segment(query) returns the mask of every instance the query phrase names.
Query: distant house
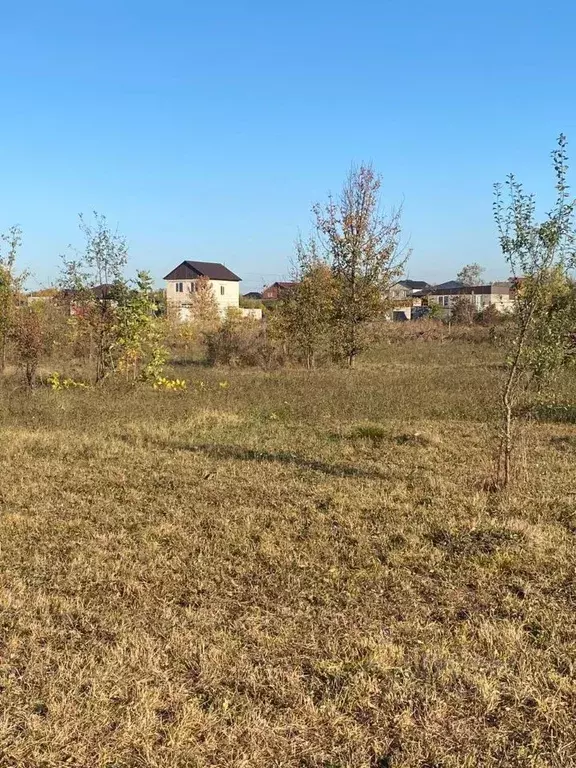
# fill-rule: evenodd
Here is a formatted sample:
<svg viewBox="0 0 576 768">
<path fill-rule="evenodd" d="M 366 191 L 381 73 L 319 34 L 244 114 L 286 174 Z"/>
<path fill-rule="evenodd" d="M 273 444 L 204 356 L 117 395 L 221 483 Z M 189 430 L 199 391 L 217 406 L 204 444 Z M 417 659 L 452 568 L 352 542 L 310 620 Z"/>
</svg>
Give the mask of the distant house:
<svg viewBox="0 0 576 768">
<path fill-rule="evenodd" d="M 432 286 L 436 289 L 449 289 L 449 290 L 461 288 L 466 287 L 464 283 L 456 280 L 451 280 L 434 286 Z"/>
<path fill-rule="evenodd" d="M 492 305 L 500 312 L 507 312 L 512 310 L 514 304 L 513 287 L 510 282 L 498 282 L 485 285 L 467 286 L 457 281 L 448 282 L 422 291 L 423 304 L 430 306 L 436 304 L 443 308 L 445 316 L 449 318 L 455 300 L 461 297 L 466 297 L 472 302 L 475 308 L 479 312 Z"/>
<path fill-rule="evenodd" d="M 192 297 L 197 288 L 197 281 L 202 278 L 208 279 L 213 290 L 219 312 L 223 317 L 230 308 L 239 308 L 239 284 L 242 279 L 220 263 L 192 261 L 185 260 L 163 278 L 167 282 L 166 291 L 167 306 L 175 310 L 181 320 L 191 320 Z"/>
<path fill-rule="evenodd" d="M 292 289 L 299 283 L 295 282 L 277 281 L 264 289 L 261 296 L 262 300 L 274 301 L 281 299 Z"/>
<path fill-rule="evenodd" d="M 405 279 L 397 282 L 390 290 L 390 297 L 395 300 L 399 299 L 403 299 L 416 294 L 423 290 L 431 287 L 426 281 L 422 281 Z"/>
<path fill-rule="evenodd" d="M 98 301 L 107 301 L 113 299 L 114 295 L 114 291 L 117 290 L 113 284 L 103 284 L 95 286 L 93 286 L 90 291 Z"/>
<path fill-rule="evenodd" d="M 79 290 L 66 288 L 56 294 L 52 300 L 59 303 L 71 316 L 85 317 L 89 311 L 89 307 L 93 304 L 91 297 L 94 299 L 96 304 L 104 306 L 115 306 L 118 295 L 114 293 L 119 289 L 113 284 L 101 284 L 88 288 Z"/>
<path fill-rule="evenodd" d="M 397 282 L 390 289 L 389 296 L 392 301 L 392 307 L 391 318 L 396 321 L 412 320 L 413 308 L 420 306 L 421 302 L 420 296 L 423 290 L 430 288 L 429 283 L 422 281 L 405 279 Z"/>
<path fill-rule="evenodd" d="M 53 303 L 60 296 L 60 292 L 58 288 L 45 288 L 47 289 L 42 289 L 28 293 L 25 297 L 25 302 L 29 304 L 40 303 Z"/>
<path fill-rule="evenodd" d="M 80 290 L 51 288 L 39 290 L 26 295 L 25 299 L 28 304 L 39 303 L 59 303 L 65 305 L 70 305 L 70 311 L 73 315 L 80 304 L 84 304 L 89 301 L 91 296 L 99 302 L 113 301 L 115 288 L 117 287 L 112 284 L 103 284 Z"/>
<path fill-rule="evenodd" d="M 243 294 L 242 298 L 245 299 L 253 301 L 258 301 L 262 300 L 262 293 L 260 292 L 252 291 L 245 294 Z"/>
</svg>

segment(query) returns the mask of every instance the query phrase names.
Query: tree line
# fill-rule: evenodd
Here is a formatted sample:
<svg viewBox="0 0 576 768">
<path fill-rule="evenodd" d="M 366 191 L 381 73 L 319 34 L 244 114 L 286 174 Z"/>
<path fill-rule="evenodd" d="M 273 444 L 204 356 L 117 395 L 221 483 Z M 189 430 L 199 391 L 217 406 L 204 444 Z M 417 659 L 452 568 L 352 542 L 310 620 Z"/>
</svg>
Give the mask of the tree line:
<svg viewBox="0 0 576 768">
<path fill-rule="evenodd" d="M 351 367 L 370 340 L 376 322 L 390 312 L 390 287 L 402 274 L 408 254 L 401 244 L 401 208 L 382 215 L 379 197 L 381 180 L 369 165 L 351 171 L 339 196 L 313 207 L 314 229 L 308 240 L 298 239 L 294 275 L 296 284 L 270 316 L 268 333 L 285 345 L 295 348 L 308 367 L 313 367 L 319 355 L 330 355 Z M 506 350 L 506 372 L 500 397 L 502 419 L 495 486 L 503 488 L 510 484 L 517 421 L 537 399 L 553 389 L 561 370 L 576 360 L 576 288 L 573 277 L 576 261 L 575 203 L 567 183 L 568 163 L 566 136 L 560 135 L 552 157 L 555 180 L 555 204 L 540 220 L 536 212 L 536 201 L 512 175 L 494 188 L 494 214 L 501 250 L 511 272 L 514 306 L 507 319 Z M 473 322 L 477 314 L 471 302 L 463 295 L 453 304 L 452 321 Z M 477 264 L 469 264 L 456 276 L 464 285 L 478 285 L 484 270 Z M 482 315 L 484 321 L 496 310 L 488 308 Z M 230 336 L 230 327 L 221 332 Z"/>
<path fill-rule="evenodd" d="M 23 369 L 28 387 L 34 387 L 39 361 L 58 352 L 63 358 L 66 354 L 87 358 L 90 378 L 97 384 L 112 373 L 134 380 L 152 379 L 160 374 L 167 355 L 162 345 L 160 329 L 156 319 L 157 297 L 150 275 L 140 271 L 132 281 L 123 276 L 129 254 L 125 237 L 110 228 L 105 216 L 95 213 L 90 221 L 81 214 L 79 225 L 84 238 L 84 247 L 74 253 L 73 258 L 62 257 L 62 267 L 58 290 L 51 301 L 25 302 L 22 293 L 27 274 L 17 271 L 16 259 L 22 238 L 21 230 L 15 226 L 1 239 L 5 247 L 0 253 L 0 372 L 5 372 L 7 348 L 10 342 L 16 360 Z"/>
<path fill-rule="evenodd" d="M 383 213 L 381 202 L 381 178 L 369 164 L 351 169 L 339 194 L 313 206 L 312 234 L 296 242 L 294 265 L 295 286 L 277 306 L 257 332 L 265 356 L 278 346 L 313 368 L 320 357 L 330 357 L 352 367 L 391 308 L 390 290 L 403 274 L 409 251 L 402 243 L 401 207 Z M 9 342 L 32 388 L 39 361 L 49 347 L 82 348 L 90 363 L 92 380 L 97 383 L 114 373 L 132 381 L 161 381 L 167 353 L 158 316 L 161 299 L 148 274 L 140 271 L 131 282 L 124 277 L 129 248 L 124 237 L 109 226 L 105 217 L 95 213 L 91 220 L 79 217 L 84 247 L 63 261 L 58 298 L 74 310 L 55 315 L 51 302 L 24 305 L 19 301 L 27 275 L 17 271 L 17 257 L 23 233 L 14 226 L 0 239 L 0 373 L 4 373 Z M 536 213 L 536 200 L 512 174 L 503 185 L 495 185 L 494 214 L 501 250 L 514 278 L 514 310 L 510 313 L 507 356 L 507 372 L 501 395 L 502 423 L 498 484 L 505 486 L 510 483 L 516 419 L 534 394 L 540 396 L 552 386 L 563 367 L 575 359 L 576 297 L 572 275 L 576 265 L 575 203 L 567 182 L 568 162 L 566 137 L 561 135 L 552 156 L 555 179 L 555 203 L 541 220 Z M 233 315 L 221 320 L 209 281 L 200 281 L 190 298 L 192 312 L 212 362 L 232 362 L 237 354 L 237 333 L 241 320 Z M 478 264 L 464 266 L 457 278 L 464 284 L 479 284 L 483 270 Z M 454 306 L 455 315 L 471 311 L 462 300 Z M 254 353 L 254 336 L 244 345 L 247 358 Z M 95 295 L 95 285 L 105 286 L 106 295 Z"/>
</svg>

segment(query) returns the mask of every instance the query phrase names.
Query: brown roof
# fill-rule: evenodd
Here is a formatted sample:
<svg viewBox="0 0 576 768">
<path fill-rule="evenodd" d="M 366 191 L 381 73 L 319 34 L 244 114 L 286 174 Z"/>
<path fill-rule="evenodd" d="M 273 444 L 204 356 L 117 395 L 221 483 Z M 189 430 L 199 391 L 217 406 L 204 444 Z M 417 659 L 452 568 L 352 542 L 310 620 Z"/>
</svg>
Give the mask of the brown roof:
<svg viewBox="0 0 576 768">
<path fill-rule="evenodd" d="M 213 280 L 234 281 L 240 282 L 241 278 L 236 275 L 221 263 L 190 261 L 186 260 L 164 277 L 164 280 L 177 280 L 196 279 L 200 277 L 206 277 Z"/>
<path fill-rule="evenodd" d="M 292 288 L 298 285 L 298 282 L 282 281 L 276 281 L 265 288 L 263 292 L 268 291 L 275 287 L 287 290 Z"/>
</svg>

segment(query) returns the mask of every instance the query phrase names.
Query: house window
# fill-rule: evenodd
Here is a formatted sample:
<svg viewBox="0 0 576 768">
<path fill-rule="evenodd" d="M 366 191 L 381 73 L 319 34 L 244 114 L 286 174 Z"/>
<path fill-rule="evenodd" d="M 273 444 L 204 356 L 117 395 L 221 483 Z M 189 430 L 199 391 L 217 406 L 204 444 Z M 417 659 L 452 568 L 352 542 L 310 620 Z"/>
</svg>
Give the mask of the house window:
<svg viewBox="0 0 576 768">
<path fill-rule="evenodd" d="M 224 286 L 220 286 L 220 294 L 223 295 L 225 294 L 225 288 Z"/>
<path fill-rule="evenodd" d="M 197 286 L 195 282 L 194 281 L 190 283 L 190 292 L 196 292 L 197 290 Z"/>
<path fill-rule="evenodd" d="M 441 306 L 448 307 L 449 305 L 449 296 L 440 296 L 438 301 Z"/>
<path fill-rule="evenodd" d="M 183 292 L 183 283 L 181 282 L 177 282 L 176 285 L 176 292 L 180 292 L 179 293 Z"/>
</svg>

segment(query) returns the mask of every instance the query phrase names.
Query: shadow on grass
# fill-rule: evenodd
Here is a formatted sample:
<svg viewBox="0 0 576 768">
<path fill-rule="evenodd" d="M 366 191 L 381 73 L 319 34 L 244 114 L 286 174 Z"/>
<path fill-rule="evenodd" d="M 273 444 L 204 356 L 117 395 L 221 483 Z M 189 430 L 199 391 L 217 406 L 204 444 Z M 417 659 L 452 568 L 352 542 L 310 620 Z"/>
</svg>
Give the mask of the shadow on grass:
<svg viewBox="0 0 576 768">
<path fill-rule="evenodd" d="M 557 436 L 551 438 L 550 442 L 557 450 L 561 451 L 565 451 L 576 450 L 576 436 Z"/>
<path fill-rule="evenodd" d="M 330 433 L 328 436 L 331 441 L 344 440 L 365 440 L 371 443 L 376 447 L 380 446 L 386 442 L 396 445 L 406 445 L 426 447 L 434 445 L 434 441 L 419 432 L 392 435 L 387 429 L 378 425 L 361 425 L 354 428 L 349 432 L 344 434 L 340 433 Z"/>
<path fill-rule="evenodd" d="M 576 423 L 576 405 L 560 404 L 544 404 L 533 407 L 531 411 L 531 415 L 538 420 L 543 422 L 564 423 Z"/>
<path fill-rule="evenodd" d="M 255 450 L 232 445 L 196 444 L 181 442 L 164 442 L 161 447 L 168 449 L 184 450 L 203 454 L 216 459 L 248 461 L 263 463 L 273 463 L 278 462 L 290 466 L 320 472 L 327 475 L 339 477 L 351 477 L 375 479 L 388 479 L 386 475 L 376 470 L 367 470 L 357 467 L 342 465 L 333 465 L 318 460 L 308 459 L 297 454 L 283 451 L 274 452 Z"/>
</svg>

